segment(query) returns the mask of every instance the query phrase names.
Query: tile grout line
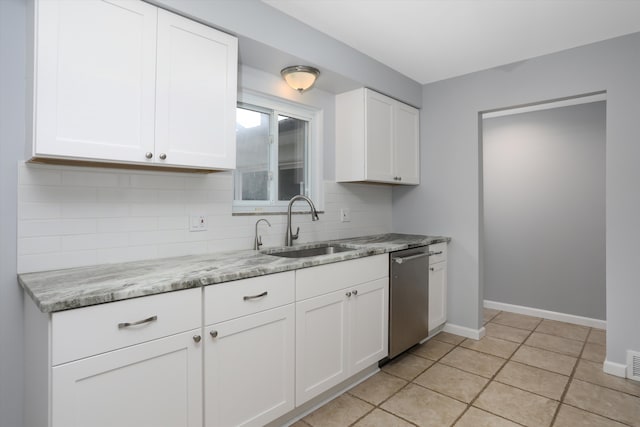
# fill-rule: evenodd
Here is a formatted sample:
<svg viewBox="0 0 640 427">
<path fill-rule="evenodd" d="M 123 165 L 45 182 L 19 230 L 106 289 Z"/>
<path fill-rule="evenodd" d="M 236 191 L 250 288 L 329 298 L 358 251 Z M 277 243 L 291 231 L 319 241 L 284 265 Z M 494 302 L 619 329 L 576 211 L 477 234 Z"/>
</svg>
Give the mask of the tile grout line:
<svg viewBox="0 0 640 427">
<path fill-rule="evenodd" d="M 414 426 L 418 425 L 406 419 L 399 415 L 388 411 L 381 407 L 381 406 L 395 396 L 411 384 L 431 391 L 448 398 L 452 397 L 434 391 L 414 382 L 419 376 L 423 374 L 433 366 L 441 359 L 455 349 L 462 341 L 458 344 L 454 344 L 436 339 L 437 333 L 432 339 L 441 343 L 452 345 L 453 347 L 446 352 L 436 360 L 433 360 L 408 351 L 406 353 L 429 361 L 433 363 L 428 367 L 421 371 L 410 380 L 406 379 L 385 371 L 380 371 L 397 378 L 401 379 L 407 382 L 402 387 L 382 401 L 367 413 L 354 422 L 349 426 L 353 426 L 367 415 L 375 410 L 376 408 L 382 411 L 400 419 Z M 356 396 L 351 395 L 365 402 L 365 400 L 361 399 Z"/>
<path fill-rule="evenodd" d="M 582 341 L 560 335 L 548 334 L 542 331 L 537 333 L 582 343 L 581 349 L 577 357 L 540 347 L 531 346 L 525 343 L 543 322 L 543 317 L 538 321 L 532 330 L 522 329 L 510 325 L 506 325 L 492 321 L 504 311 L 500 311 L 483 323 L 483 327 L 489 323 L 529 332 L 521 342 L 510 341 L 512 340 L 486 335 L 491 338 L 512 343 L 517 345 L 508 358 L 503 358 L 495 354 L 462 346 L 467 339 L 463 338 L 457 344 L 438 338 L 439 333 L 431 338 L 438 342 L 453 346 L 435 360 L 415 353 L 405 353 L 433 363 L 426 368 L 421 370 L 409 380 L 381 369 L 380 372 L 406 382 L 400 388 L 377 404 L 365 400 L 353 394 L 350 389 L 344 393 L 372 407 L 348 426 L 354 426 L 378 409 L 384 413 L 397 418 L 413 426 L 419 426 L 415 423 L 381 407 L 387 402 L 407 388 L 410 384 L 455 401 L 466 405 L 463 411 L 453 421 L 451 425 L 456 425 L 472 407 L 518 425 L 522 424 L 498 414 L 473 406 L 486 389 L 493 383 L 503 384 L 557 403 L 549 426 L 553 426 L 556 421 L 562 405 L 566 405 L 596 416 L 626 425 L 626 423 L 575 406 L 564 402 L 565 398 L 574 379 L 579 380 L 574 376 L 581 361 L 590 337 L 596 328 L 590 328 Z M 487 379 L 482 375 L 440 362 L 444 357 L 456 349 L 460 348 L 504 359 L 503 363 L 471 401 L 468 403 L 415 382 L 414 381 L 437 364 L 439 364 Z M 567 357 L 571 357 L 576 359 L 562 394 L 558 400 L 499 381 L 497 377 L 509 362 L 517 363 L 557 375 L 567 377 L 567 375 L 513 360 L 513 356 L 524 346 L 550 352 Z M 634 397 L 636 395 L 588 381 L 580 380 L 593 385 L 622 393 Z M 306 421 L 302 420 L 307 426 Z"/>
<path fill-rule="evenodd" d="M 454 421 L 454 424 L 469 410 L 482 394 L 489 386 L 490 384 L 494 382 L 498 374 L 499 374 L 512 358 L 515 353 L 523 346 L 525 341 L 527 340 L 542 321 L 537 323 L 533 330 L 530 330 L 527 336 L 518 346 L 489 380 L 485 385 L 476 395 L 469 403 L 467 407 L 463 413 Z M 479 409 L 514 423 L 522 425 L 522 424 L 515 421 L 489 411 L 484 409 L 478 408 Z M 501 313 L 503 312 L 501 311 L 492 318 L 492 319 L 483 324 L 484 327 L 487 324 Z"/>
<path fill-rule="evenodd" d="M 575 378 L 575 373 L 577 370 L 578 366 L 582 360 L 589 361 L 588 359 L 583 359 L 582 356 L 586 347 L 590 335 L 595 328 L 589 328 L 589 330 L 582 342 L 581 350 L 578 356 L 571 356 L 551 350 L 527 345 L 527 346 L 551 352 L 557 354 L 576 358 L 576 361 L 568 378 L 567 383 L 559 400 L 551 399 L 549 397 L 540 395 L 531 391 L 522 389 L 518 387 L 510 386 L 520 390 L 558 402 L 558 405 L 554 413 L 550 426 L 553 426 L 562 405 L 570 406 L 590 414 L 610 420 L 626 426 L 629 425 L 621 421 L 610 418 L 610 417 L 568 404 L 564 402 L 567 393 L 570 386 L 574 379 L 586 382 L 590 384 L 629 395 L 634 397 L 634 395 L 619 390 L 613 389 L 597 384 Z M 526 341 L 536 330 L 544 319 L 543 318 L 529 334 L 508 360 L 511 361 L 511 357 L 516 353 L 518 349 L 525 345 Z M 564 375 L 560 373 L 533 366 L 536 368 L 559 375 Z M 537 332 L 537 333 L 554 336 L 562 338 L 571 339 L 557 335 L 546 334 L 542 332 Z M 518 362 L 514 360 L 513 363 L 520 363 L 528 366 L 532 366 L 522 362 Z M 497 377 L 498 374 L 506 364 L 506 362 L 496 374 Z M 496 381 L 501 384 L 503 384 L 493 378 L 490 382 Z M 480 392 L 476 398 L 477 399 L 482 392 Z M 505 326 L 514 327 L 509 325 L 502 325 Z"/>
<path fill-rule="evenodd" d="M 595 413 L 585 409 L 577 407 L 573 405 L 565 403 L 565 399 L 569 389 L 574 379 L 579 381 L 583 381 L 575 377 L 575 373 L 582 359 L 582 356 L 587 343 L 588 343 L 588 338 L 594 328 L 590 328 L 590 330 L 583 342 L 583 345 L 581 351 L 573 368 L 571 374 L 560 399 L 560 404 L 556 410 L 553 418 L 551 426 L 555 423 L 558 414 L 562 405 L 567 405 L 578 409 L 590 414 L 610 420 L 628 426 L 626 423 L 616 420 L 604 415 Z M 598 384 L 592 384 L 598 386 Z M 589 384 L 593 383 L 588 382 Z"/>
<path fill-rule="evenodd" d="M 560 397 L 559 404 L 555 411 L 550 425 L 553 426 L 556 420 L 564 401 L 570 387 L 574 378 L 575 373 L 579 364 L 587 342 L 588 337 L 591 332 L 591 327 L 585 338 L 582 344 L 581 350 L 574 365 L 572 370 L 569 376 L 569 379 Z"/>
</svg>

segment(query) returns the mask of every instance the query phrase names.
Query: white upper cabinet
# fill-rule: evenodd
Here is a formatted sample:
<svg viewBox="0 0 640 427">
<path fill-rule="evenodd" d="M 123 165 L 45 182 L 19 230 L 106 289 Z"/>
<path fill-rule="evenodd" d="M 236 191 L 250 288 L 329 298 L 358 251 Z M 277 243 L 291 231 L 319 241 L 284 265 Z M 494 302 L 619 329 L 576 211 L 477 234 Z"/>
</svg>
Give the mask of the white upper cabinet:
<svg viewBox="0 0 640 427">
<path fill-rule="evenodd" d="M 394 180 L 396 171 L 394 159 L 394 111 L 395 101 L 383 95 L 367 90 L 365 97 L 365 149 L 366 157 L 365 170 L 367 180 L 386 182 L 390 182 Z"/>
<path fill-rule="evenodd" d="M 419 184 L 419 110 L 391 98 L 368 89 L 364 88 L 336 95 L 336 181 L 343 182 L 363 181 L 400 184 Z"/>
<path fill-rule="evenodd" d="M 35 43 L 35 103 L 34 156 L 71 157 L 134 162 L 144 160 L 146 152 L 153 151 L 154 137 L 157 8 L 142 2 L 44 1 L 34 3 L 37 9 Z"/>
<path fill-rule="evenodd" d="M 397 103 L 395 111 L 394 132 L 394 152 L 395 174 L 400 180 L 400 184 L 419 184 L 420 180 L 419 176 L 420 170 L 419 135 L 419 110 L 401 103 Z"/>
<path fill-rule="evenodd" d="M 237 39 L 221 32 L 140 1 L 72 0 L 34 1 L 33 147 L 30 156 L 41 159 L 75 160 L 99 162 L 160 165 L 209 169 L 230 169 L 235 167 L 235 114 L 237 75 Z"/>
<path fill-rule="evenodd" d="M 160 159 L 165 155 L 167 163 L 178 165 L 231 169 L 235 168 L 235 136 L 237 81 L 237 40 L 231 36 L 169 12 L 158 10 L 158 31 L 156 105 L 156 133 L 155 150 Z"/>
</svg>

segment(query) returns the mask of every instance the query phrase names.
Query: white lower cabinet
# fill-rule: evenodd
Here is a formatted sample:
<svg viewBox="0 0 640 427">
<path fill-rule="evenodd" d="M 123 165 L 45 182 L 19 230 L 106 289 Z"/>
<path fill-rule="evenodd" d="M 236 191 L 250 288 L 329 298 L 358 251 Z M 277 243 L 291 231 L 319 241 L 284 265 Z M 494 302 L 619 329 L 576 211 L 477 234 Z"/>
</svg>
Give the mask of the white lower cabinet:
<svg viewBox="0 0 640 427">
<path fill-rule="evenodd" d="M 360 371 L 376 363 L 388 355 L 388 309 L 389 305 L 388 284 L 388 277 L 356 286 L 349 301 L 349 313 L 350 317 L 349 328 L 349 368 L 352 374 Z"/>
<path fill-rule="evenodd" d="M 430 256 L 429 267 L 429 315 L 428 317 L 429 331 L 433 331 L 444 324 L 447 319 L 447 243 L 439 243 L 434 245 L 430 245 L 428 250 L 435 255 Z"/>
<path fill-rule="evenodd" d="M 202 290 L 190 289 L 53 313 L 41 313 L 31 301 L 25 300 L 26 367 L 25 378 L 27 399 L 32 406 L 25 414 L 25 425 L 32 427 L 152 427 L 161 426 L 184 427 L 201 427 L 203 422 L 202 391 Z"/>
<path fill-rule="evenodd" d="M 202 425 L 202 405 L 201 401 L 202 373 L 200 335 L 202 330 L 198 329 L 57 366 L 52 369 L 52 427 L 143 427 L 174 426 L 197 427 Z"/>
<path fill-rule="evenodd" d="M 344 291 L 340 290 L 329 294 L 316 297 L 296 303 L 296 402 L 298 406 L 344 380 L 348 377 L 347 359 L 348 329 L 347 298 Z"/>
<path fill-rule="evenodd" d="M 323 283 L 326 289 L 338 286 L 343 288 L 296 302 L 296 406 L 300 405 L 382 359 L 388 355 L 388 257 L 385 253 L 381 258 L 371 257 L 340 263 L 341 271 L 328 265 L 300 270 L 296 280 L 297 295 L 308 293 L 310 283 Z M 315 292 L 323 292 L 317 288 Z"/>
<path fill-rule="evenodd" d="M 288 272 L 237 281 L 205 288 L 205 324 L 212 320 L 216 322 L 205 327 L 204 366 L 205 378 L 204 389 L 205 427 L 262 426 L 294 409 L 294 368 L 295 364 L 294 341 L 295 337 L 294 272 Z"/>
<path fill-rule="evenodd" d="M 53 313 L 41 313 L 31 301 L 25 300 L 26 366 L 27 398 L 33 408 L 26 414 L 25 423 L 30 427 L 203 427 L 263 426 L 285 415 L 306 402 L 376 363 L 388 355 L 388 255 L 383 254 L 293 271 L 234 281 L 200 289 L 191 289 Z"/>
<path fill-rule="evenodd" d="M 294 409 L 294 305 L 290 304 L 285 306 L 222 323 L 205 328 L 205 337 L 207 341 L 205 349 L 205 423 L 206 427 L 239 426 L 261 426 Z"/>
</svg>

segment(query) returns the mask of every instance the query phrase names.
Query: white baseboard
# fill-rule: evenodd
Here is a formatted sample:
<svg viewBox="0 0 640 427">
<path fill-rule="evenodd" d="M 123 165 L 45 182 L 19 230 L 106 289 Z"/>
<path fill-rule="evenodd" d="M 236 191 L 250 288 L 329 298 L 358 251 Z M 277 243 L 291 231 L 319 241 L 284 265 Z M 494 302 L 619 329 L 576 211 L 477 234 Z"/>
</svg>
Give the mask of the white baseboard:
<svg viewBox="0 0 640 427">
<path fill-rule="evenodd" d="M 474 329 L 461 326 L 449 323 L 446 323 L 444 326 L 443 331 L 457 335 L 476 340 L 478 340 L 485 336 L 486 331 L 484 327 L 478 329 Z"/>
<path fill-rule="evenodd" d="M 606 321 L 597 319 L 590 318 L 568 314 L 540 309 L 522 306 L 510 304 L 487 300 L 484 300 L 484 307 L 504 311 L 521 314 L 569 323 L 601 329 L 606 329 Z"/>
<path fill-rule="evenodd" d="M 613 362 L 606 360 L 603 365 L 603 370 L 605 373 L 624 378 L 626 378 L 627 365 Z"/>
</svg>

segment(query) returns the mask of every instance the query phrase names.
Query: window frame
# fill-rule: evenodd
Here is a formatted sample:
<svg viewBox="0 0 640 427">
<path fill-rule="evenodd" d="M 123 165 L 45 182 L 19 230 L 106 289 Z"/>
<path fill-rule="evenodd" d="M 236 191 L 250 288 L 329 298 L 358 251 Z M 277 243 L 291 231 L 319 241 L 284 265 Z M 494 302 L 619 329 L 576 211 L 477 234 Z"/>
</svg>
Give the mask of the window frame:
<svg viewBox="0 0 640 427">
<path fill-rule="evenodd" d="M 236 171 L 233 172 L 233 206 L 232 210 L 233 214 L 239 214 L 286 213 L 289 201 L 283 201 L 275 200 L 278 186 L 278 157 L 272 154 L 278 153 L 277 132 L 277 116 L 281 115 L 305 121 L 307 122 L 307 144 L 305 152 L 306 180 L 306 190 L 318 210 L 323 210 L 324 204 L 322 177 L 322 158 L 323 154 L 322 141 L 323 113 L 321 109 L 260 93 L 247 90 L 238 93 L 237 107 L 247 106 L 261 112 L 271 112 L 274 119 L 270 125 L 270 136 L 273 141 L 270 148 L 269 171 L 273 173 L 273 177 L 270 181 L 269 196 L 271 200 L 262 201 L 250 200 L 235 200 L 235 191 Z M 298 203 L 293 206 L 293 211 L 309 211 L 308 205 Z"/>
</svg>

